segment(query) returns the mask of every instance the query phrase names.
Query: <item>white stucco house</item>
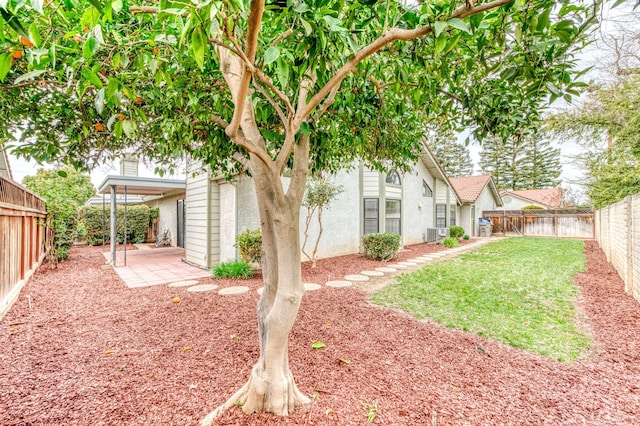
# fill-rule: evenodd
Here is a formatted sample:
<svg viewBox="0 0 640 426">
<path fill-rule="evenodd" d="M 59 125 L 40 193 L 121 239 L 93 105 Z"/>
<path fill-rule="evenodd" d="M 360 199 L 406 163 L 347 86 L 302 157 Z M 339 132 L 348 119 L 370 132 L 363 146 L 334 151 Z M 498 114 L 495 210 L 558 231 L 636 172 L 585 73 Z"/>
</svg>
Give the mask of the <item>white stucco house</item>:
<svg viewBox="0 0 640 426">
<path fill-rule="evenodd" d="M 447 228 L 456 217 L 461 201 L 443 170 L 425 144 L 424 151 L 410 173 L 381 173 L 358 164 L 326 178 L 341 186 L 343 190 L 323 214 L 324 233 L 317 252 L 318 258 L 356 253 L 360 251 L 361 237 L 367 233 L 388 232 L 399 234 L 403 245 L 434 241 L 437 237 L 436 228 Z M 254 185 L 247 175 L 239 175 L 228 181 L 208 171 L 192 177 L 189 173 L 186 181 L 185 212 L 185 259 L 188 263 L 207 268 L 218 263 L 238 258 L 237 251 L 233 246 L 237 235 L 247 229 L 258 229 L 260 223 Z M 310 240 L 314 241 L 318 231 L 316 222 L 310 232 Z M 301 212 L 301 231 L 308 212 L 303 208 Z"/>
<path fill-rule="evenodd" d="M 526 206 L 535 205 L 543 208 L 544 209 L 556 209 L 562 207 L 562 202 L 563 194 L 561 188 L 545 188 L 547 189 L 514 190 L 504 191 L 500 194 L 503 200 L 503 206 L 498 208 L 498 210 L 519 210 Z"/>
<path fill-rule="evenodd" d="M 481 175 L 479 176 L 474 176 L 454 178 L 450 179 L 452 185 L 461 199 L 462 203 L 460 210 L 459 219 L 456 224 L 464 228 L 465 232 L 471 236 L 479 236 L 479 230 L 478 223 L 483 211 L 495 210 L 503 205 L 503 202 L 492 175 Z"/>
</svg>

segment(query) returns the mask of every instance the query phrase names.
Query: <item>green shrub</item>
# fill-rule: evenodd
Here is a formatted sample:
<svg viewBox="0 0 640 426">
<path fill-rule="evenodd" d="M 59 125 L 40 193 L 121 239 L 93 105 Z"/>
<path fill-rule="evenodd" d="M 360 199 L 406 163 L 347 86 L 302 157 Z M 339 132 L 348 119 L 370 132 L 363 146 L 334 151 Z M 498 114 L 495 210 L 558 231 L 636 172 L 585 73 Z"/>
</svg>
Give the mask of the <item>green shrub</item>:
<svg viewBox="0 0 640 426">
<path fill-rule="evenodd" d="M 448 237 L 443 240 L 443 245 L 448 248 L 453 248 L 459 246 L 459 242 L 458 242 L 457 238 L 452 237 Z"/>
<path fill-rule="evenodd" d="M 83 206 L 80 210 L 80 216 L 86 230 L 86 240 L 89 245 L 97 245 L 102 243 L 103 239 L 108 240 L 110 236 L 110 205 L 103 210 L 102 206 Z M 148 206 L 144 205 L 137 205 L 133 206 L 127 206 L 126 212 L 127 216 L 127 241 L 140 242 L 144 242 L 148 231 L 150 219 L 150 210 Z M 117 206 L 116 213 L 116 240 L 119 244 L 124 242 L 124 206 Z"/>
<path fill-rule="evenodd" d="M 367 258 L 386 261 L 392 259 L 400 248 L 400 236 L 395 234 L 383 233 L 375 233 L 362 236 L 363 256 Z"/>
<path fill-rule="evenodd" d="M 220 263 L 212 268 L 212 274 L 214 278 L 248 279 L 253 277 L 253 270 L 247 263 L 243 261 L 238 260 L 236 261 Z"/>
<path fill-rule="evenodd" d="M 241 259 L 246 263 L 252 263 L 254 262 L 259 264 L 261 260 L 262 240 L 261 232 L 259 229 L 253 230 L 247 229 L 235 237 L 234 247 L 238 248 Z"/>
<path fill-rule="evenodd" d="M 527 205 L 522 207 L 521 210 L 543 210 L 544 208 L 540 206 L 536 205 Z"/>
<path fill-rule="evenodd" d="M 464 234 L 462 238 L 464 239 L 462 240 L 469 240 L 470 238 L 471 237 L 467 234 Z"/>
<path fill-rule="evenodd" d="M 450 233 L 450 237 L 457 238 L 461 238 L 464 234 L 465 233 L 463 228 L 459 226 L 451 226 L 449 227 Z"/>
</svg>

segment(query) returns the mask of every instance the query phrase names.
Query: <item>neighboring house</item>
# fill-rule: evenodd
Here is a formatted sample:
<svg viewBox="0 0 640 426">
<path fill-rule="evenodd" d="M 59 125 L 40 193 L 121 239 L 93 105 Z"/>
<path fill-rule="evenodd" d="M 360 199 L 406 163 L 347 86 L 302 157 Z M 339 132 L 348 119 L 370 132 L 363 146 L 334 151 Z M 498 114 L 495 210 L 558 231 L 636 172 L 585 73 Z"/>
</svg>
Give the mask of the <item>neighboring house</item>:
<svg viewBox="0 0 640 426">
<path fill-rule="evenodd" d="M 547 209 L 556 209 L 562 207 L 562 198 L 563 196 L 561 188 L 548 188 L 548 189 L 514 190 L 504 191 L 500 193 L 503 201 L 503 206 L 497 210 L 519 210 L 526 206 L 535 205 Z"/>
<path fill-rule="evenodd" d="M 360 251 L 361 237 L 367 233 L 386 232 L 400 234 L 403 245 L 434 241 L 438 233 L 435 228 L 446 228 L 457 217 L 460 201 L 443 170 L 426 145 L 424 151 L 411 173 L 402 174 L 394 171 L 387 174 L 357 166 L 328 177 L 333 182 L 342 186 L 343 190 L 323 213 L 324 232 L 317 253 L 318 258 L 356 253 Z M 188 174 L 186 189 L 186 214 L 185 259 L 189 263 L 208 268 L 215 264 L 237 258 L 237 251 L 233 246 L 237 235 L 247 229 L 257 229 L 260 225 L 255 189 L 250 177 L 239 175 L 228 181 L 206 172 L 193 176 Z M 309 237 L 311 242 L 315 241 L 318 232 L 317 221 L 313 220 Z M 307 212 L 304 207 L 301 212 L 301 234 Z"/>
<path fill-rule="evenodd" d="M 9 163 L 8 158 L 6 151 L 2 150 L 1 152 L 0 150 L 0 176 L 1 176 L 8 179 L 13 181 L 11 170 Z"/>
<path fill-rule="evenodd" d="M 503 205 L 503 202 L 492 175 L 482 175 L 480 176 L 475 176 L 455 178 L 450 179 L 452 185 L 462 201 L 459 218 L 457 225 L 463 227 L 466 233 L 472 236 L 479 236 L 479 231 L 478 222 L 484 211 L 494 210 Z"/>
</svg>

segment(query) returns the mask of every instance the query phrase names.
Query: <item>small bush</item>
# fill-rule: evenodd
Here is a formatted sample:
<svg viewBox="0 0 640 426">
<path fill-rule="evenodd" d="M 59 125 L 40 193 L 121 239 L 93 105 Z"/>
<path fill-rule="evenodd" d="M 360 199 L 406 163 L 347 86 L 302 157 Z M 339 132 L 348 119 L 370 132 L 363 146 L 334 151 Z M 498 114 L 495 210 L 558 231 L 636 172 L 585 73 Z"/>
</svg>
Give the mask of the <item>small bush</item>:
<svg viewBox="0 0 640 426">
<path fill-rule="evenodd" d="M 448 248 L 453 248 L 459 246 L 459 243 L 457 239 L 453 237 L 448 237 L 443 240 L 443 245 Z"/>
<path fill-rule="evenodd" d="M 238 261 L 226 262 L 217 265 L 212 268 L 212 274 L 214 278 L 248 279 L 253 277 L 253 270 L 247 263 L 243 261 L 237 260 Z"/>
<path fill-rule="evenodd" d="M 252 263 L 254 262 L 259 264 L 261 260 L 262 240 L 261 232 L 259 229 L 253 230 L 247 229 L 235 237 L 234 247 L 238 248 L 241 259 L 246 263 Z"/>
<path fill-rule="evenodd" d="M 522 207 L 521 210 L 543 210 L 544 208 L 540 206 L 536 205 L 527 205 Z"/>
<path fill-rule="evenodd" d="M 369 234 L 362 237 L 363 255 L 364 257 L 376 260 L 381 260 L 386 261 L 392 259 L 400 248 L 400 236 L 395 234 L 383 233 L 375 233 L 373 234 Z"/>
<path fill-rule="evenodd" d="M 450 233 L 450 237 L 457 238 L 461 238 L 464 234 L 465 233 L 463 228 L 459 226 L 451 226 L 449 227 Z"/>
<path fill-rule="evenodd" d="M 467 234 L 464 234 L 462 238 L 464 239 L 462 240 L 469 240 L 470 238 L 471 237 Z"/>
</svg>

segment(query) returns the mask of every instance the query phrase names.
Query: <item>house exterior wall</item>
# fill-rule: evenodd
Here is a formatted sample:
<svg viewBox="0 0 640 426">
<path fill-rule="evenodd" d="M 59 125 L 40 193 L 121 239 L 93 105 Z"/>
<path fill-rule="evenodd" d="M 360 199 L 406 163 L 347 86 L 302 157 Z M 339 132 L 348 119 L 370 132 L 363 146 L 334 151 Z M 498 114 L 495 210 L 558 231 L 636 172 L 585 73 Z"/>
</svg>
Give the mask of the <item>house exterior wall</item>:
<svg viewBox="0 0 640 426">
<path fill-rule="evenodd" d="M 411 173 L 401 175 L 401 185 L 387 184 L 385 174 L 359 167 L 341 171 L 326 178 L 342 187 L 342 191 L 330 205 L 324 209 L 322 219 L 324 231 L 315 257 L 323 258 L 360 252 L 361 239 L 364 229 L 364 198 L 376 198 L 379 202 L 379 232 L 386 232 L 386 200 L 396 200 L 400 201 L 400 223 L 401 243 L 405 245 L 421 243 L 426 240 L 427 229 L 435 226 L 435 202 L 438 191 L 444 195 L 447 185 L 443 180 L 435 180 L 421 160 Z M 236 259 L 238 254 L 234 246 L 235 236 L 247 229 L 257 229 L 261 226 L 255 188 L 251 178 L 246 176 L 236 176 L 232 182 L 212 181 L 207 174 L 187 179 L 187 231 L 185 244 L 187 261 L 194 264 L 209 267 L 218 262 Z M 310 255 L 319 232 L 319 226 L 316 212 L 310 222 L 306 250 Z M 301 246 L 303 241 L 307 209 L 303 207 L 300 213 Z M 423 182 L 427 183 L 432 193 L 423 195 Z M 449 196 L 450 205 L 456 203 L 455 194 L 451 192 Z M 395 219 L 390 216 L 390 226 L 396 226 Z M 283 178 L 286 189 L 288 178 Z"/>
<path fill-rule="evenodd" d="M 505 194 L 502 198 L 503 206 L 495 208 L 498 210 L 521 210 L 523 207 L 531 205 L 537 205 L 546 209 L 547 207 L 542 204 L 533 202 L 529 200 L 525 200 L 521 198 L 509 194 Z M 484 210 L 489 210 L 488 208 Z"/>
<path fill-rule="evenodd" d="M 164 230 L 168 229 L 172 247 L 177 245 L 177 201 L 185 198 L 185 192 L 181 192 L 166 197 L 150 200 L 143 203 L 151 208 L 159 208 L 158 231 L 161 235 Z"/>
<path fill-rule="evenodd" d="M 186 214 L 185 257 L 186 261 L 195 265 L 205 267 L 209 267 L 210 263 L 209 247 L 210 235 L 209 223 L 210 217 L 210 199 L 211 191 L 210 186 L 209 173 L 202 173 L 194 177 L 187 179 L 186 188 Z"/>
<path fill-rule="evenodd" d="M 219 184 L 220 203 L 219 213 L 220 221 L 220 262 L 228 262 L 236 259 L 237 255 L 237 250 L 234 246 L 235 242 L 235 238 L 238 233 L 238 216 L 237 185 L 229 182 L 224 182 Z"/>
<path fill-rule="evenodd" d="M 426 240 L 426 236 L 427 228 L 433 228 L 435 222 L 434 217 L 435 205 L 434 179 L 421 161 L 415 166 L 415 172 L 403 175 L 403 192 L 402 215 L 403 219 L 402 234 L 402 241 L 403 245 L 407 245 L 421 243 Z M 432 192 L 431 196 L 423 195 L 423 181 L 428 185 Z"/>
</svg>

